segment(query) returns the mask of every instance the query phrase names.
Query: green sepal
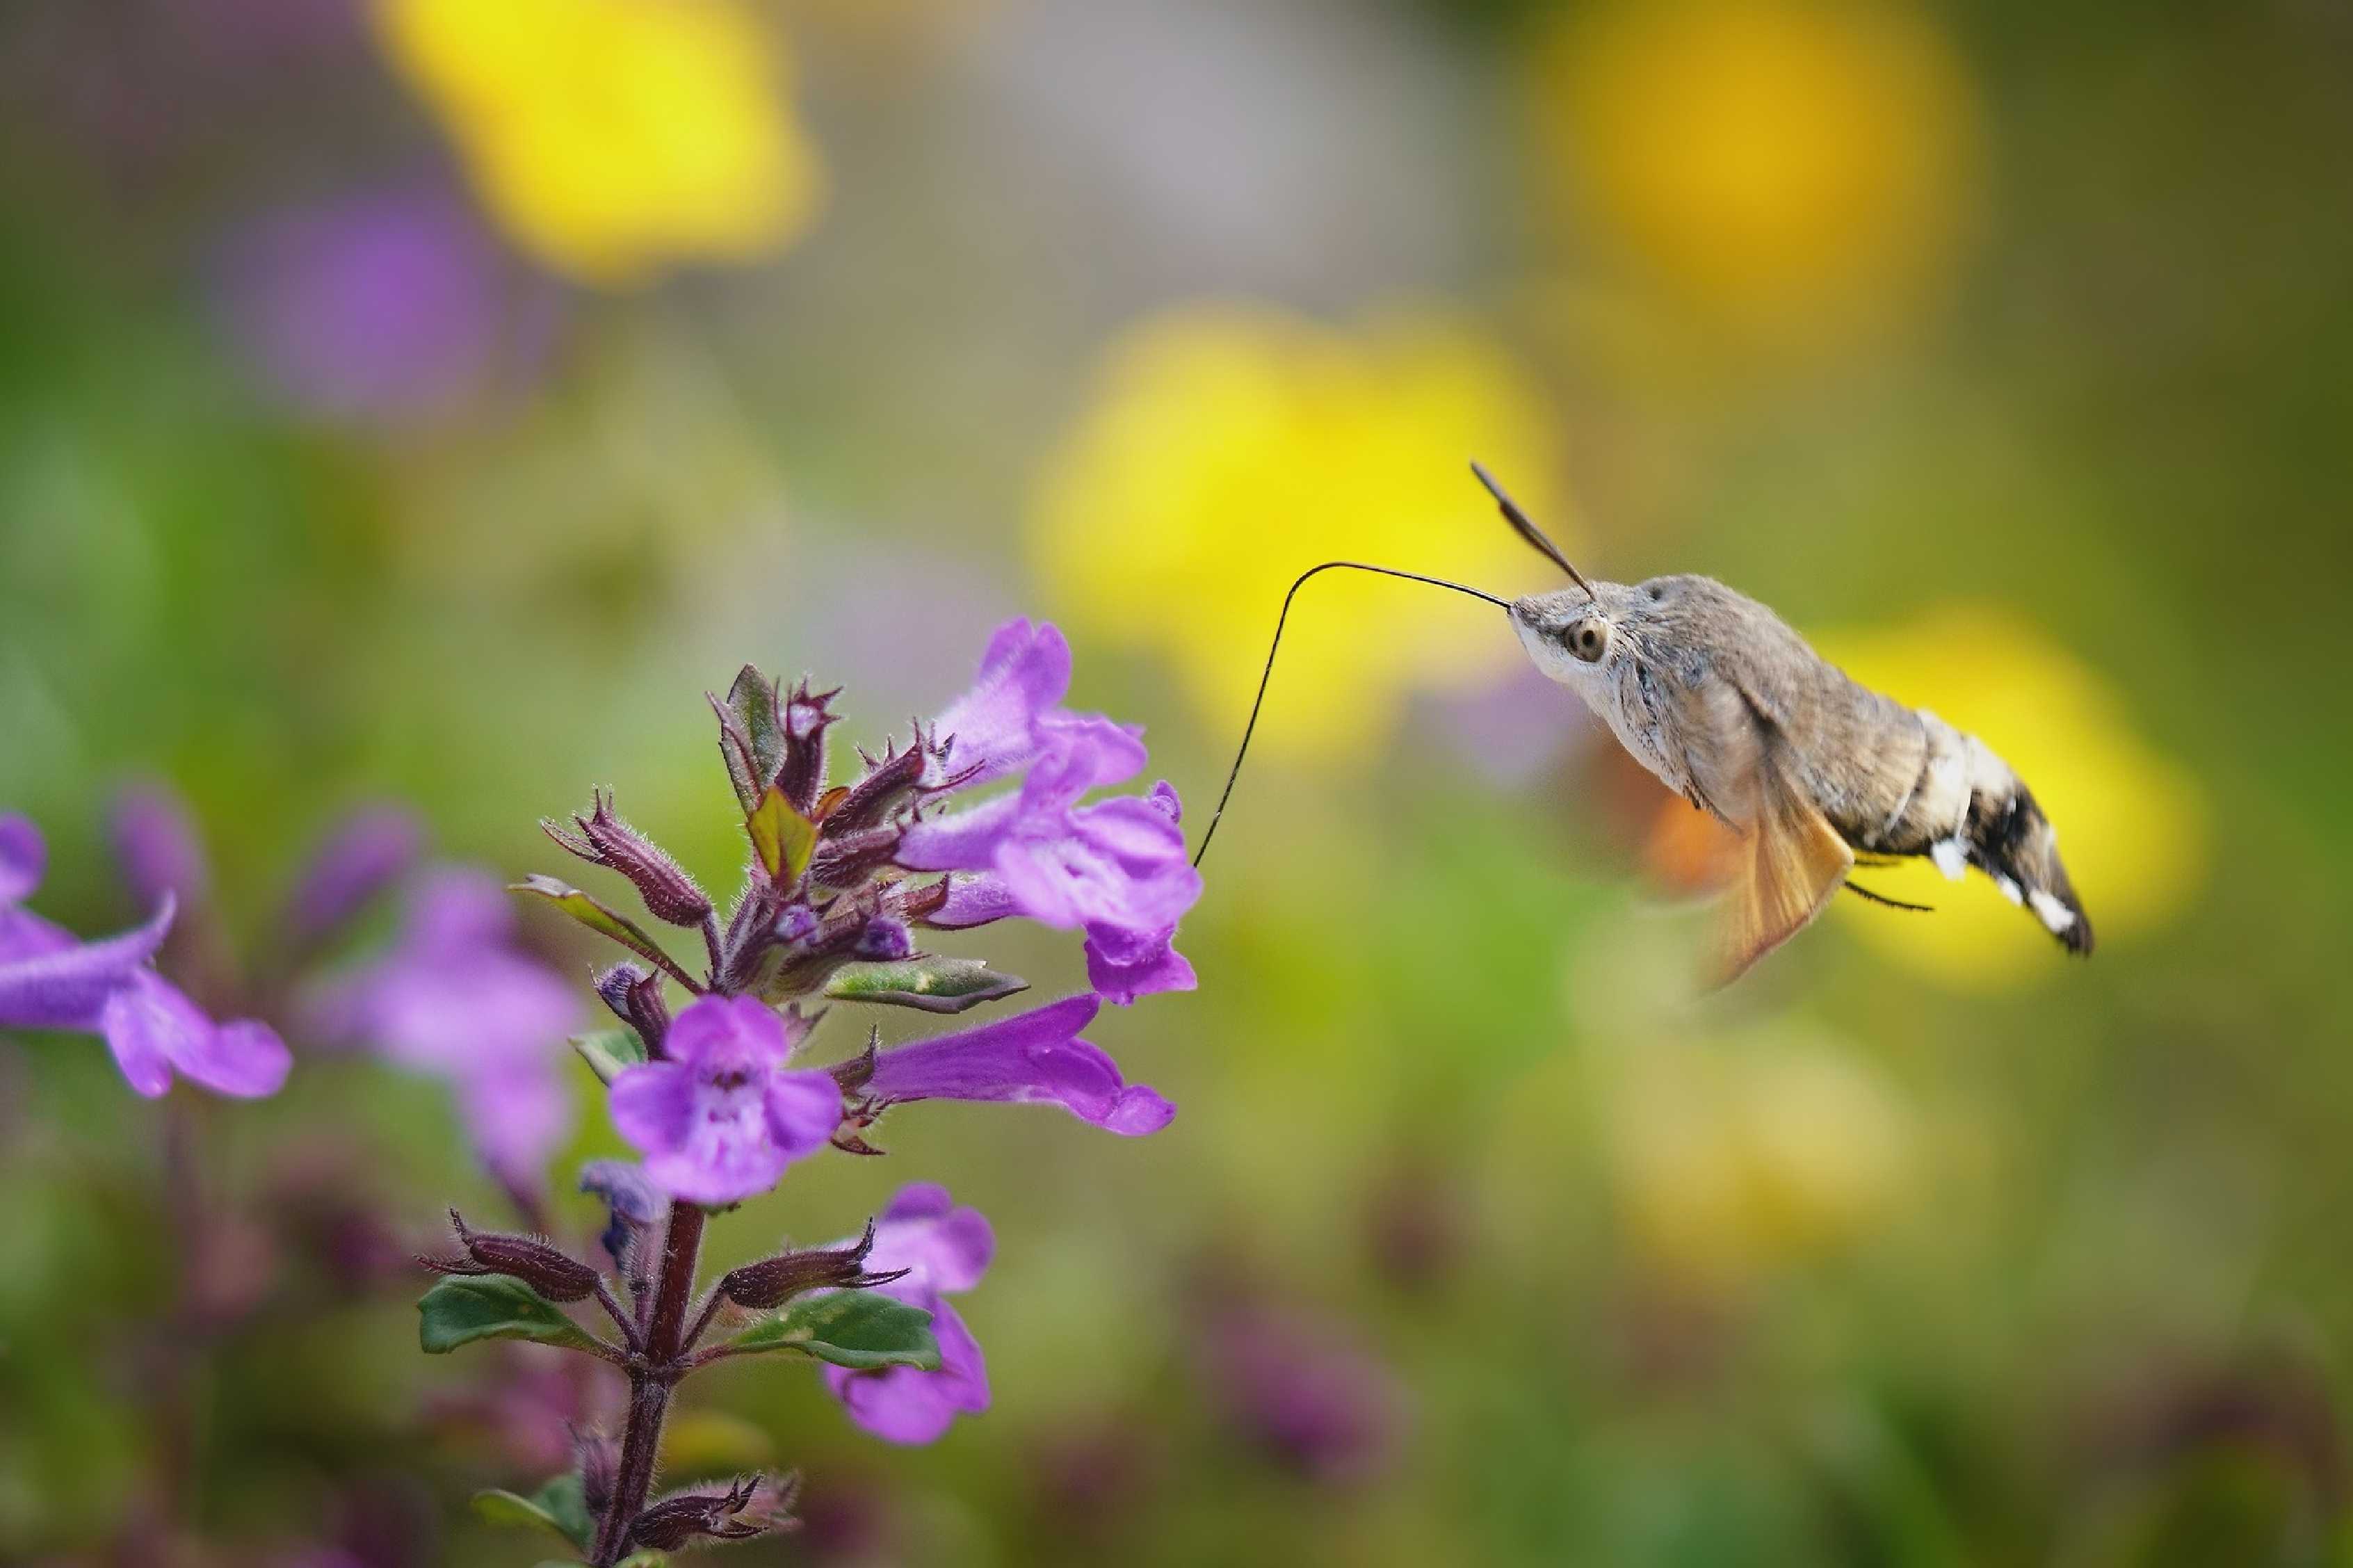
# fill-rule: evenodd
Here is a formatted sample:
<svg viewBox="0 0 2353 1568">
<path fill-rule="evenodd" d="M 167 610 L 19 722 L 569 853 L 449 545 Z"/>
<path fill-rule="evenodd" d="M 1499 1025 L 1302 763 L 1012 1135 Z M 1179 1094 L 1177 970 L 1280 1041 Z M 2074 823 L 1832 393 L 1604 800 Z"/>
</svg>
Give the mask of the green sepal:
<svg viewBox="0 0 2353 1568">
<path fill-rule="evenodd" d="M 481 1339 L 520 1339 L 573 1349 L 594 1351 L 597 1343 L 557 1307 L 520 1279 L 501 1274 L 447 1277 L 438 1281 L 419 1300 L 421 1349 L 427 1353 L 443 1353 Z"/>
<path fill-rule="evenodd" d="M 922 956 L 897 961 L 849 963 L 835 970 L 825 984 L 824 994 L 832 999 L 906 1006 L 937 1014 L 952 1014 L 1028 989 L 1027 981 L 991 970 L 981 961 L 968 958 Z"/>
<path fill-rule="evenodd" d="M 651 937 L 632 921 L 606 906 L 592 896 L 548 876 L 533 874 L 509 889 L 545 899 L 564 913 L 591 930 L 617 942 L 657 965 L 683 985 L 694 990 L 695 982 Z"/>
<path fill-rule="evenodd" d="M 569 1044 L 605 1084 L 610 1085 L 623 1069 L 648 1061 L 644 1042 L 633 1029 L 623 1028 L 595 1031 L 569 1037 Z"/>
<path fill-rule="evenodd" d="M 801 1299 L 727 1343 L 729 1352 L 793 1352 L 856 1372 L 901 1365 L 935 1372 L 942 1364 L 941 1352 L 931 1328 L 931 1313 L 871 1290 L 843 1290 Z"/>
<path fill-rule="evenodd" d="M 761 864 L 776 885 L 786 888 L 798 881 L 812 855 L 817 837 L 816 825 L 796 809 L 778 788 L 769 786 L 756 808 L 745 816 L 746 829 Z"/>
<path fill-rule="evenodd" d="M 471 1500 L 475 1514 L 491 1523 L 547 1529 L 569 1541 L 584 1553 L 592 1549 L 595 1525 L 587 1510 L 579 1475 L 568 1472 L 551 1479 L 529 1498 L 498 1489 L 477 1492 Z"/>
</svg>

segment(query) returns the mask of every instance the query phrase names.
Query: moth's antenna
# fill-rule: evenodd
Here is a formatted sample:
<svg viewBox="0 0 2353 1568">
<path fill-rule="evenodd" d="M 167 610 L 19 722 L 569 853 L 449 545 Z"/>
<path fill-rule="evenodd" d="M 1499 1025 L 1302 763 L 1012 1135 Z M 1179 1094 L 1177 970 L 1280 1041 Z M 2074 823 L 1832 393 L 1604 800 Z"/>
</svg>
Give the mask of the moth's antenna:
<svg viewBox="0 0 2353 1568">
<path fill-rule="evenodd" d="M 1301 587 L 1315 575 L 1332 569 L 1354 569 L 1403 579 L 1457 591 L 1509 610 L 1511 605 L 1506 600 L 1455 582 L 1387 567 L 1348 561 L 1334 561 L 1321 563 L 1302 574 L 1291 585 L 1283 598 L 1266 662 L 1235 758 L 1218 803 L 1191 863 L 1197 868 L 1204 857 L 1229 801 L 1255 729 L 1292 603 Z"/>
<path fill-rule="evenodd" d="M 1527 516 L 1484 468 L 1475 460 L 1470 465 L 1473 473 L 1498 503 L 1504 517 L 1522 538 L 1563 570 L 1594 601 L 1596 596 L 1590 586 L 1562 552 Z"/>
</svg>

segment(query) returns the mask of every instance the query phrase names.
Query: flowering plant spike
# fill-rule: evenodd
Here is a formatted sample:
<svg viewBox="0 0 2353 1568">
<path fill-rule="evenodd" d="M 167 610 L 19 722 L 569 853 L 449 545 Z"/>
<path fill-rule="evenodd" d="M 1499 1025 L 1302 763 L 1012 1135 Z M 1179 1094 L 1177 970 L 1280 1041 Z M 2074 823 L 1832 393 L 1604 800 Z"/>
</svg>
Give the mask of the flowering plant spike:
<svg viewBox="0 0 2353 1568">
<path fill-rule="evenodd" d="M 1069 646 L 1053 626 L 1017 619 L 994 634 L 971 689 L 839 777 L 827 741 L 839 692 L 783 685 L 747 665 L 711 704 L 747 856 L 743 889 L 723 909 L 668 854 L 620 818 L 606 791 L 549 837 L 591 867 L 618 874 L 655 921 L 701 935 L 699 964 L 679 960 L 650 929 L 593 893 L 543 875 L 515 884 L 628 951 L 595 984 L 619 1026 L 573 1039 L 607 1088 L 612 1121 L 641 1162 L 596 1161 L 580 1177 L 610 1213 L 593 1262 L 541 1238 L 456 1228 L 457 1254 L 421 1260 L 444 1277 L 420 1301 L 423 1348 L 440 1352 L 481 1338 L 522 1338 L 596 1355 L 623 1370 L 631 1394 L 622 1430 L 580 1434 L 577 1468 L 529 1497 L 492 1492 L 477 1500 L 485 1516 L 552 1528 L 593 1568 L 789 1527 L 795 1478 L 758 1476 L 653 1499 L 653 1469 L 674 1388 L 690 1374 L 731 1356 L 785 1352 L 815 1361 L 853 1422 L 893 1443 L 928 1443 L 990 1403 L 985 1354 L 946 1297 L 977 1286 L 996 1247 L 989 1222 L 934 1183 L 910 1184 L 851 1240 L 776 1250 L 698 1286 L 708 1217 L 773 1190 L 795 1164 L 828 1150 L 876 1156 L 876 1127 L 894 1106 L 914 1100 L 1050 1104 L 1124 1136 L 1158 1131 L 1174 1109 L 1082 1036 L 1103 1006 L 1194 984 L 1172 938 L 1201 887 L 1185 855 L 1174 789 L 1090 798 L 1140 773 L 1146 757 L 1138 730 L 1060 706 L 1071 673 Z M 1021 994 L 1027 984 L 975 958 L 931 952 L 934 936 L 1020 918 L 1082 933 L 1092 989 L 884 1050 L 877 1028 L 842 1033 L 843 1047 L 824 1052 L 818 1026 L 830 1008 L 879 1007 L 954 1016 Z M 594 1299 L 607 1321 L 594 1331 L 564 1309 Z"/>
</svg>

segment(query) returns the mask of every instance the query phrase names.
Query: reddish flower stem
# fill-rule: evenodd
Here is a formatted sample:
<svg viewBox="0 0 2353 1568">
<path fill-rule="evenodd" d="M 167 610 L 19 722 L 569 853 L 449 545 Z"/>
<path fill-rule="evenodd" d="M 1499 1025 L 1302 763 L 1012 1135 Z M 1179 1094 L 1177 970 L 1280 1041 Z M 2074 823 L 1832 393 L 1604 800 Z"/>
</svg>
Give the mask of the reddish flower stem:
<svg viewBox="0 0 2353 1568">
<path fill-rule="evenodd" d="M 692 1295 L 705 1220 L 704 1211 L 694 1205 L 681 1200 L 671 1205 L 641 1358 L 634 1359 L 630 1368 L 630 1404 L 613 1498 L 599 1526 L 592 1560 L 596 1568 L 609 1568 L 627 1553 L 628 1529 L 642 1510 L 651 1486 L 671 1390 L 691 1367 L 682 1355 L 686 1313 Z"/>
</svg>

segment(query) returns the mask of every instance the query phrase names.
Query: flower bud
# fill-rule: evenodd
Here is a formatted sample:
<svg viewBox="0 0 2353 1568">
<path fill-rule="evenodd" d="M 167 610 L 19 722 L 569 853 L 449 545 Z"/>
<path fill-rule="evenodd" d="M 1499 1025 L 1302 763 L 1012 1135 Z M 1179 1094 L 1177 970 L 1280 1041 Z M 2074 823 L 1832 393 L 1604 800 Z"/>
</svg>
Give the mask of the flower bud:
<svg viewBox="0 0 2353 1568">
<path fill-rule="evenodd" d="M 723 1492 L 682 1492 L 656 1502 L 638 1514 L 628 1537 L 630 1547 L 669 1552 L 694 1543 L 699 1538 L 736 1541 L 793 1527 L 787 1511 L 797 1485 L 793 1478 L 776 1485 L 762 1475 L 740 1479 Z"/>
<path fill-rule="evenodd" d="M 777 941 L 789 943 L 807 942 L 818 932 L 821 921 L 815 910 L 806 903 L 796 903 L 786 907 L 776 919 L 773 929 Z"/>
<path fill-rule="evenodd" d="M 543 1241 L 518 1235 L 472 1232 L 454 1208 L 449 1216 L 465 1258 L 418 1258 L 420 1264 L 439 1273 L 457 1275 L 506 1274 L 521 1279 L 551 1301 L 570 1302 L 585 1300 L 594 1291 L 600 1277 L 596 1271 Z"/>
<path fill-rule="evenodd" d="M 607 1159 L 589 1162 L 580 1169 L 578 1190 L 599 1197 L 607 1206 L 610 1220 L 599 1240 L 617 1266 L 626 1268 L 633 1240 L 656 1224 L 663 1210 L 663 1200 L 639 1165 L 628 1161 Z"/>
<path fill-rule="evenodd" d="M 827 707 L 839 689 L 813 696 L 805 679 L 785 701 L 783 715 L 783 753 L 776 783 L 789 803 L 805 816 L 811 814 L 824 782 L 826 768 L 826 731 L 838 719 Z"/>
<path fill-rule="evenodd" d="M 685 927 L 699 926 L 712 912 L 710 899 L 667 854 L 624 822 L 613 811 L 610 795 L 600 790 L 594 795 L 590 816 L 573 816 L 579 832 L 568 832 L 543 819 L 541 826 L 563 848 L 590 862 L 618 871 L 632 882 L 649 911 L 666 922 Z"/>
<path fill-rule="evenodd" d="M 625 962 L 597 976 L 595 986 L 609 1010 L 636 1031 L 645 1046 L 649 1059 L 661 1059 L 670 1014 L 662 994 L 660 977 Z"/>
<path fill-rule="evenodd" d="M 850 1247 L 790 1251 L 733 1269 L 721 1279 L 719 1290 L 735 1305 L 756 1310 L 775 1309 L 807 1290 L 820 1289 L 867 1289 L 900 1279 L 908 1271 L 903 1269 L 870 1274 L 862 1267 L 875 1238 L 875 1226 L 871 1219 L 860 1241 Z"/>
<path fill-rule="evenodd" d="M 867 922 L 858 937 L 854 951 L 858 957 L 864 960 L 890 962 L 906 958 L 913 949 L 908 926 L 902 921 L 888 915 L 878 915 Z"/>
</svg>

